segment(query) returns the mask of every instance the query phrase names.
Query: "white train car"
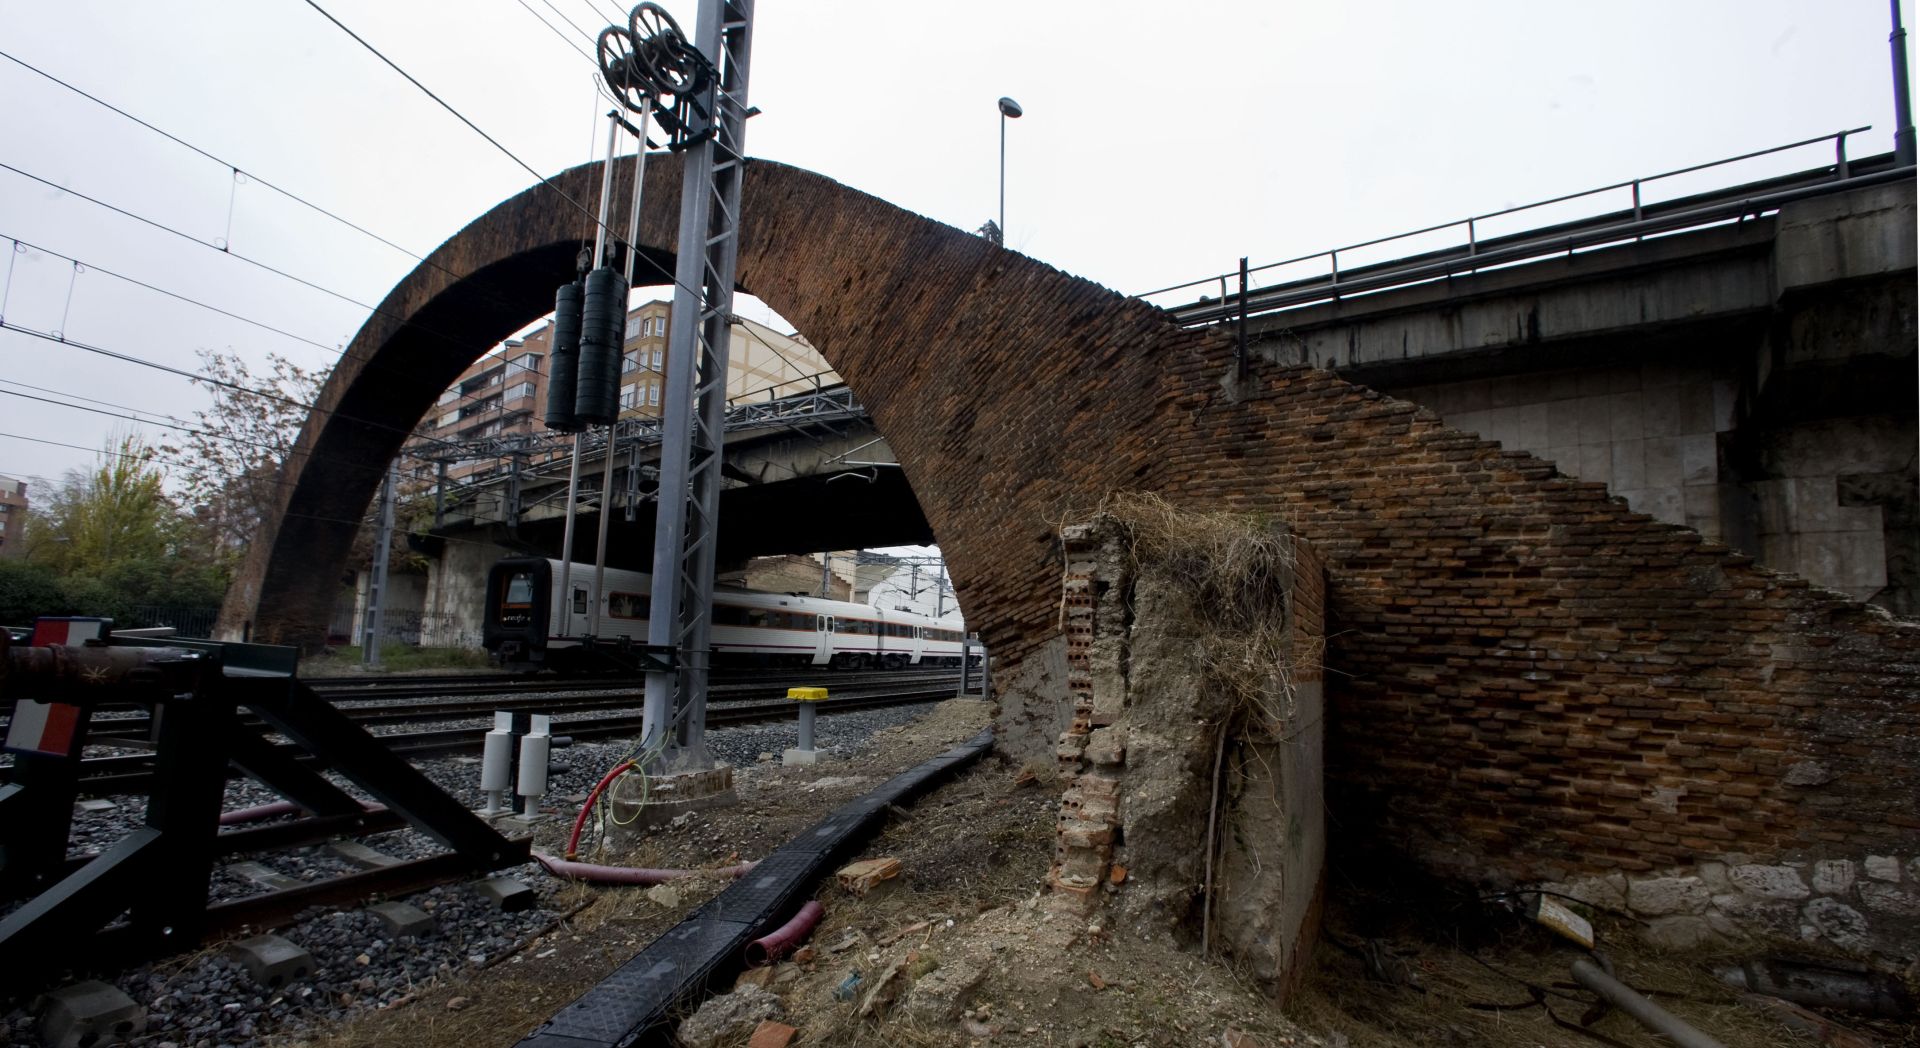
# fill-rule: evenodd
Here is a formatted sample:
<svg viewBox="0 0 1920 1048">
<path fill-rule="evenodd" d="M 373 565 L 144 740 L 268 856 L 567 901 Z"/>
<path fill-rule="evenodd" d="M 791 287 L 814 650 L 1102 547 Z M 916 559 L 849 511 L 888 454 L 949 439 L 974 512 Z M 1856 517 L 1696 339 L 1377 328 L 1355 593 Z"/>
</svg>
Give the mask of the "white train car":
<svg viewBox="0 0 1920 1048">
<path fill-rule="evenodd" d="M 965 626 L 958 617 L 939 618 L 819 598 L 722 588 L 715 591 L 711 640 L 716 664 L 743 663 L 900 668 L 912 665 L 959 665 Z M 646 643 L 650 610 L 651 577 L 646 573 L 606 568 L 597 624 L 589 609 L 593 566 L 576 564 L 564 578 L 560 560 L 509 557 L 490 571 L 486 599 L 485 647 L 504 663 L 545 663 L 583 646 L 590 635 L 598 642 Z"/>
</svg>

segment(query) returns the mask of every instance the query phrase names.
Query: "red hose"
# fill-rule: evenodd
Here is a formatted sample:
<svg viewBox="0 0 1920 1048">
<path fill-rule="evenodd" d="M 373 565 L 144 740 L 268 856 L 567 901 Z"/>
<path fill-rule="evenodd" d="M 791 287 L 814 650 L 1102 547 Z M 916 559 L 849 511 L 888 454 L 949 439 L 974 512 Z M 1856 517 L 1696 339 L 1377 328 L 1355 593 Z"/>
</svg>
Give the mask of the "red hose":
<svg viewBox="0 0 1920 1048">
<path fill-rule="evenodd" d="M 703 870 L 637 868 L 591 864 L 560 859 L 535 851 L 531 856 L 553 875 L 565 879 L 596 883 L 630 885 L 654 885 L 702 874 L 718 874 L 736 878 L 744 875 L 758 864 L 750 862 L 728 867 Z"/>
<path fill-rule="evenodd" d="M 810 900 L 785 924 L 773 932 L 748 944 L 745 949 L 746 961 L 751 966 L 763 966 L 777 960 L 793 948 L 810 933 L 824 914 L 824 910 L 820 902 Z"/>
<path fill-rule="evenodd" d="M 584 825 L 595 802 L 612 781 L 625 771 L 635 766 L 635 761 L 627 760 L 617 765 L 610 771 L 595 785 L 586 798 L 574 822 L 564 854 L 568 862 L 577 858 L 577 847 Z"/>
</svg>

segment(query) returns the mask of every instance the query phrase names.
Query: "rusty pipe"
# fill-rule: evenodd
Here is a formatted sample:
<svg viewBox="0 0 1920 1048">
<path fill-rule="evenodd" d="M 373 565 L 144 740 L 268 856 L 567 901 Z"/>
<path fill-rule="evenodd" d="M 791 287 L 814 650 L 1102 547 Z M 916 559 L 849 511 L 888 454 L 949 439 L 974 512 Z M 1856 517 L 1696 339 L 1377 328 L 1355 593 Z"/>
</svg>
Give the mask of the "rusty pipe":
<svg viewBox="0 0 1920 1048">
<path fill-rule="evenodd" d="M 99 645 L 11 646 L 3 648 L 6 668 L 0 670 L 1 693 L 72 698 L 116 688 L 191 687 L 193 674 L 205 663 L 201 653 L 179 648 L 123 647 Z"/>
</svg>

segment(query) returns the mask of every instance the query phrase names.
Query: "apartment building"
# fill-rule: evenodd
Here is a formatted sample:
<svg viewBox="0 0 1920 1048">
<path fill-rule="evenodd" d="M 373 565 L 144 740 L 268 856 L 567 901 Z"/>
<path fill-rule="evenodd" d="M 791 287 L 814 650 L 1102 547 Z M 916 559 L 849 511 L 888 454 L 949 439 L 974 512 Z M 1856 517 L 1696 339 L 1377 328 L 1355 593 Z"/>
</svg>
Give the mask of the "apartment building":
<svg viewBox="0 0 1920 1048">
<path fill-rule="evenodd" d="M 23 555 L 25 520 L 28 511 L 27 482 L 0 475 L 0 557 Z"/>
<path fill-rule="evenodd" d="M 470 367 L 442 395 L 432 415 L 423 422 L 412 448 L 430 458 L 445 459 L 451 443 L 471 447 L 472 454 L 448 462 L 448 479 L 461 481 L 484 478 L 504 468 L 498 450 L 487 447 L 488 439 L 543 434 L 552 328 L 551 319 L 539 329 L 506 342 Z M 840 381 L 817 351 L 800 336 L 783 334 L 765 325 L 741 317 L 733 326 L 729 354 L 728 397 L 737 400 L 772 399 Z M 621 379 L 620 404 L 622 417 L 659 416 L 664 396 L 671 303 L 657 300 L 633 308 L 628 315 Z"/>
</svg>

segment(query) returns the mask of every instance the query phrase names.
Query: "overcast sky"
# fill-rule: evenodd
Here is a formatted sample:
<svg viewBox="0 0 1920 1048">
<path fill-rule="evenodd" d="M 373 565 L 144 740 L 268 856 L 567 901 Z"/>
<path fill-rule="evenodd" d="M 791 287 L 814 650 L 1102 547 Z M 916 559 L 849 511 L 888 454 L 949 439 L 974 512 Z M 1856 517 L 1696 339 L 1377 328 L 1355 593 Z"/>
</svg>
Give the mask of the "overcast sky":
<svg viewBox="0 0 1920 1048">
<path fill-rule="evenodd" d="M 1007 127 L 1008 246 L 1132 294 L 1229 270 L 1243 254 L 1265 262 L 1871 123 L 1855 155 L 1890 150 L 1889 6 L 1881 0 L 1517 2 L 841 3 L 761 3 L 754 42 L 748 152 L 824 174 L 962 229 L 975 229 L 996 211 L 1000 95 L 1017 98 L 1027 114 Z M 0 161 L 339 293 L 329 295 L 0 169 L 0 234 L 35 246 L 9 255 L 4 321 L 190 370 L 201 348 L 278 353 L 323 368 L 413 261 L 0 59 Z M 420 254 L 530 182 L 528 175 L 298 0 L 148 3 L 0 1 L 0 49 Z M 610 0 L 323 0 L 321 4 L 541 172 L 556 172 L 594 156 L 598 112 L 585 38 L 616 15 Z M 24 334 L 0 331 L 0 391 L 95 399 L 94 408 L 190 415 L 206 398 L 182 379 Z M 117 420 L 0 394 L 0 431 L 94 449 Z M 0 475 L 51 477 L 92 460 L 90 453 L 0 435 Z M 1814 148 L 1706 177 L 1717 183 L 1827 163 L 1831 150 Z M 124 282 L 104 268 L 289 332 L 280 335 Z M 694 0 L 665 4 L 691 33 Z M 1650 199 L 1706 187 L 1683 179 Z"/>
</svg>

